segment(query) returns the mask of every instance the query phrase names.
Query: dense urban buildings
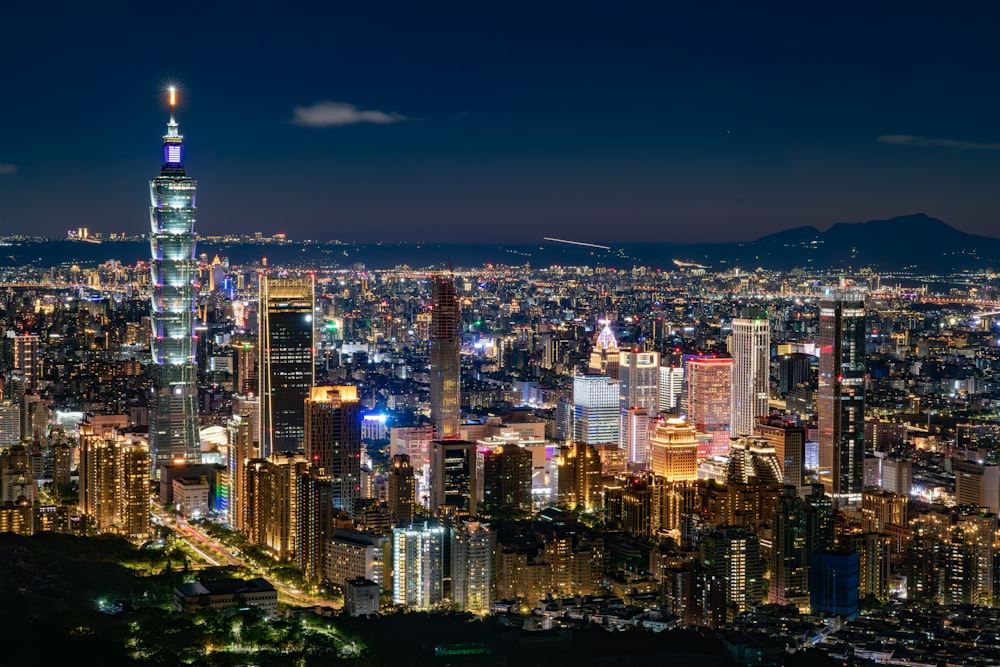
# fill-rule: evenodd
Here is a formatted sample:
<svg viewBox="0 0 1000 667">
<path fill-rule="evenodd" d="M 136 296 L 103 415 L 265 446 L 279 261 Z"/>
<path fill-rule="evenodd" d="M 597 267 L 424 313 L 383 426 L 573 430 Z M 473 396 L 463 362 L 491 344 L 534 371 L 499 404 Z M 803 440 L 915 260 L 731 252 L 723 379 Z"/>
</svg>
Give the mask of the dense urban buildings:
<svg viewBox="0 0 1000 667">
<path fill-rule="evenodd" d="M 0 408 L 0 532 L 116 533 L 142 545 L 170 533 L 203 548 L 185 528 L 228 535 L 229 558 L 266 557 L 280 573 L 294 572 L 301 590 L 341 597 L 352 612 L 457 609 L 538 628 L 587 623 L 665 628 L 687 624 L 730 632 L 753 618 L 793 614 L 830 629 L 879 604 L 910 602 L 993 605 L 1000 446 L 996 318 L 943 296 L 879 287 L 877 276 L 859 275 L 842 291 L 823 291 L 831 277 L 759 272 L 751 289 L 741 271 L 601 271 L 585 267 L 456 269 L 437 282 L 427 270 L 393 269 L 242 266 L 207 255 L 195 262 L 198 461 L 177 457 L 160 466 L 159 492 L 149 504 L 153 360 L 143 333 L 150 316 L 148 272 L 112 265 L 78 277 L 54 268 L 45 280 L 65 287 L 11 287 L 0 293 L 10 331 L 4 349 L 5 386 Z M 450 339 L 435 334 L 434 313 L 450 313 Z M 768 318 L 744 318 L 759 300 Z M 434 387 L 458 387 L 446 403 Z"/>
</svg>

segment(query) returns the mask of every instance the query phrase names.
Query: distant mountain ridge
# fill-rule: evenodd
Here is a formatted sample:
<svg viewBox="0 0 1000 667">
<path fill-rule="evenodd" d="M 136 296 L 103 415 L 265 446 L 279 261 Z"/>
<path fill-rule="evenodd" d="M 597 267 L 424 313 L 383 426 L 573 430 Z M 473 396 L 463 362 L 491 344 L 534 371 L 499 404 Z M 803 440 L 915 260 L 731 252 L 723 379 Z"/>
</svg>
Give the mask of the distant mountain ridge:
<svg viewBox="0 0 1000 667">
<path fill-rule="evenodd" d="M 549 242 L 485 244 L 463 243 L 397 243 L 390 240 L 368 243 L 309 242 L 263 243 L 215 243 L 199 240 L 197 250 L 199 255 L 228 257 L 233 265 L 259 265 L 264 256 L 270 266 L 330 269 L 347 268 L 363 263 L 367 268 L 382 269 L 405 264 L 417 269 L 441 269 L 449 266 L 474 268 L 488 264 L 521 265 L 528 263 L 536 267 L 582 265 L 626 268 L 645 266 L 666 270 L 675 268 L 674 260 L 697 263 L 718 271 L 730 268 L 788 270 L 798 267 L 818 271 L 872 268 L 884 272 L 914 270 L 926 274 L 1000 267 L 1000 239 L 967 234 L 923 213 L 886 219 L 852 223 L 837 222 L 824 232 L 813 226 L 796 227 L 748 242 L 683 244 L 649 242 L 625 244 L 608 243 L 610 250 Z M 95 265 L 114 259 L 129 264 L 149 260 L 149 242 L 141 240 L 95 244 L 64 240 L 27 240 L 5 245 L 0 253 L 0 268 L 30 265 L 45 267 L 66 264 Z"/>
<path fill-rule="evenodd" d="M 963 232 L 938 219 L 919 213 L 887 219 L 852 223 L 837 222 L 824 232 L 812 226 L 798 227 L 769 235 L 748 243 L 724 244 L 727 248 L 718 247 L 719 260 L 749 265 L 756 261 L 765 268 L 788 269 L 798 266 L 832 269 L 870 266 L 885 271 L 896 271 L 912 267 L 925 271 L 952 271 L 1000 265 L 1000 240 Z"/>
</svg>

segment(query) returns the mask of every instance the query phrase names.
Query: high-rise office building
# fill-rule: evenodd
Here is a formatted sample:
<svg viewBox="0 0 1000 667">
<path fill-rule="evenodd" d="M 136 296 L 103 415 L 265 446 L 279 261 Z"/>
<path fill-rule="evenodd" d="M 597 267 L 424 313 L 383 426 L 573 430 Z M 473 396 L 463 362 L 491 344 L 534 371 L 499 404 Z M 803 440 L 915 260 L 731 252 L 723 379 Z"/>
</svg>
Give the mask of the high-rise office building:
<svg viewBox="0 0 1000 667">
<path fill-rule="evenodd" d="M 451 539 L 451 592 L 452 604 L 456 610 L 484 616 L 489 613 L 492 600 L 496 543 L 496 533 L 486 524 L 476 521 L 461 522 L 454 528 Z"/>
<path fill-rule="evenodd" d="M 431 418 L 435 426 L 438 440 L 459 439 L 460 411 L 460 382 L 461 312 L 452 276 L 437 275 L 432 277 L 432 312 L 430 344 L 430 386 Z"/>
<path fill-rule="evenodd" d="M 261 458 L 276 452 L 295 451 L 302 446 L 305 435 L 304 403 L 314 383 L 314 281 L 313 276 L 278 278 L 260 275 L 259 333 L 259 354 L 258 373 L 260 386 L 258 394 L 261 402 Z"/>
<path fill-rule="evenodd" d="M 513 443 L 486 450 L 483 454 L 483 514 L 496 517 L 524 516 L 531 512 L 532 505 L 531 487 L 532 477 L 532 452 Z"/>
<path fill-rule="evenodd" d="M 768 443 L 774 450 L 783 467 L 784 484 L 799 487 L 803 486 L 803 481 L 805 458 L 806 429 L 785 420 L 780 417 L 763 417 L 758 419 L 752 434 L 766 439 Z"/>
<path fill-rule="evenodd" d="M 252 394 L 258 390 L 257 352 L 251 342 L 234 342 L 234 349 L 235 374 L 234 383 L 234 393 L 244 395 Z"/>
<path fill-rule="evenodd" d="M 405 454 L 397 454 L 392 456 L 389 465 L 387 488 L 388 502 L 391 523 L 393 527 L 405 527 L 410 525 L 414 519 L 415 501 L 415 489 L 414 470 L 410 463 L 410 457 Z"/>
<path fill-rule="evenodd" d="M 590 445 L 618 445 L 620 436 L 620 383 L 606 376 L 596 375 L 579 375 L 574 377 L 573 398 L 572 441 Z"/>
<path fill-rule="evenodd" d="M 620 448 L 626 452 L 630 464 L 646 464 L 648 455 L 649 420 L 657 415 L 659 407 L 660 356 L 658 352 L 643 352 L 635 351 L 620 351 L 618 364 L 621 420 L 620 431 Z"/>
<path fill-rule="evenodd" d="M 356 386 L 313 387 L 305 403 L 305 453 L 312 467 L 318 469 L 318 474 L 328 478 L 332 485 L 330 500 L 334 508 L 350 513 L 354 511 L 354 500 L 361 498 L 361 413 Z"/>
<path fill-rule="evenodd" d="M 811 355 L 800 352 L 792 352 L 781 355 L 778 360 L 777 393 L 783 397 L 802 384 L 810 382 L 813 376 L 813 364 L 816 358 Z"/>
<path fill-rule="evenodd" d="M 657 424 L 654 435 L 650 438 L 652 472 L 668 482 L 696 481 L 698 463 L 697 456 L 698 442 L 695 429 L 681 418 L 669 418 L 663 423 Z"/>
<path fill-rule="evenodd" d="M 477 516 L 478 486 L 478 477 L 476 467 L 476 448 L 475 443 L 463 440 L 435 440 L 431 444 L 430 483 L 430 509 L 435 515 L 450 514 Z"/>
<path fill-rule="evenodd" d="M 751 436 L 733 439 L 731 445 L 727 473 L 726 484 L 732 484 L 743 485 L 753 483 L 772 485 L 783 485 L 783 467 L 775 451 L 765 438 Z"/>
<path fill-rule="evenodd" d="M 859 608 L 860 576 L 860 557 L 858 551 L 845 551 L 841 552 L 823 551 L 810 554 L 809 581 L 810 605 L 812 613 L 834 614 L 850 620 L 857 616 Z"/>
<path fill-rule="evenodd" d="M 619 372 L 621 406 L 624 410 L 630 407 L 640 407 L 645 408 L 654 416 L 659 410 L 660 356 L 658 352 L 627 351 L 619 351 Z"/>
<path fill-rule="evenodd" d="M 679 366 L 661 366 L 659 383 L 660 387 L 658 411 L 663 412 L 669 412 L 674 413 L 678 410 L 680 403 L 680 398 L 683 391 L 683 385 L 684 377 L 683 368 Z"/>
<path fill-rule="evenodd" d="M 710 435 L 712 439 L 708 451 L 701 451 L 701 455 L 725 455 L 728 451 L 731 433 L 730 422 L 730 392 L 733 362 L 732 358 L 704 357 L 689 357 L 685 362 L 686 384 L 687 420 L 700 432 Z"/>
<path fill-rule="evenodd" d="M 173 112 L 176 100 L 175 90 L 170 88 L 171 115 L 163 141 L 163 163 L 160 174 L 150 182 L 151 260 L 151 349 L 153 365 L 153 392 L 149 423 L 149 444 L 154 477 L 161 465 L 180 459 L 195 463 L 201 462 L 197 402 L 197 369 L 195 363 L 196 262 L 195 257 L 196 181 L 185 174 L 183 142 Z"/>
<path fill-rule="evenodd" d="M 865 388 L 865 294 L 856 290 L 827 289 L 820 300 L 819 342 L 820 346 L 818 402 L 819 460 L 821 480 L 830 480 L 830 491 L 838 503 L 853 505 L 860 501 L 863 487 Z"/>
<path fill-rule="evenodd" d="M 647 466 L 650 456 L 650 442 L 651 432 L 655 427 L 656 416 L 651 416 L 649 409 L 642 407 L 632 407 L 627 409 L 623 409 L 621 414 L 620 435 L 621 444 L 619 448 L 631 467 L 636 468 L 642 468 Z"/>
<path fill-rule="evenodd" d="M 968 507 L 983 507 L 995 514 L 1000 513 L 1000 466 L 994 465 L 981 465 L 971 461 L 955 461 L 954 466 L 956 486 L 955 501 L 957 505 Z"/>
<path fill-rule="evenodd" d="M 598 454 L 594 447 L 580 442 L 573 441 L 560 448 L 556 462 L 558 497 L 559 503 L 570 508 L 591 509 L 600 506 L 601 494 L 601 462 Z"/>
<path fill-rule="evenodd" d="M 730 351 L 733 358 L 730 399 L 731 433 L 737 437 L 752 434 L 756 418 L 767 415 L 769 411 L 770 332 L 769 323 L 766 317 L 734 319 L 732 323 L 732 334 Z"/>
<path fill-rule="evenodd" d="M 883 459 L 881 469 L 881 490 L 909 497 L 912 485 L 912 461 L 905 459 L 890 456 Z"/>
</svg>

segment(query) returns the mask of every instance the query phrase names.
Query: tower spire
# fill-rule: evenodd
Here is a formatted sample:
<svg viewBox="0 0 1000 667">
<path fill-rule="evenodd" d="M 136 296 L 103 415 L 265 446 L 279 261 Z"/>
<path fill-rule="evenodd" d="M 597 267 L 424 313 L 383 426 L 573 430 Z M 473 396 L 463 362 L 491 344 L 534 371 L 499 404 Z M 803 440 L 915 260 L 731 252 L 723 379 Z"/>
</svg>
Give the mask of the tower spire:
<svg viewBox="0 0 1000 667">
<path fill-rule="evenodd" d="M 163 138 L 163 145 L 164 161 L 161 173 L 165 175 L 184 175 L 183 156 L 183 138 L 179 132 L 179 126 L 175 119 L 175 113 L 177 98 L 177 88 L 171 85 L 168 89 L 168 103 L 170 107 L 170 116 L 167 126 L 167 133 Z"/>
<path fill-rule="evenodd" d="M 175 86 L 170 86 L 168 89 L 168 103 L 170 107 L 170 118 L 167 125 L 168 131 L 167 137 L 180 137 L 178 130 L 179 127 L 175 119 L 175 113 L 177 97 L 177 90 Z"/>
</svg>

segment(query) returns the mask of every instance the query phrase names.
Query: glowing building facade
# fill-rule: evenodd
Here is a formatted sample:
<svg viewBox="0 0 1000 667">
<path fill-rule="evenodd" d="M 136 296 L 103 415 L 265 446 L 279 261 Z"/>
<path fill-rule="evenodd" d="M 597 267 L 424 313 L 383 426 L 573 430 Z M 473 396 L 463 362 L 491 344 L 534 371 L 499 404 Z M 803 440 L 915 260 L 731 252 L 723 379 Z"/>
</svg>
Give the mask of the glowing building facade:
<svg viewBox="0 0 1000 667">
<path fill-rule="evenodd" d="M 318 474 L 327 478 L 332 482 L 332 507 L 350 513 L 354 511 L 354 501 L 361 498 L 361 422 L 360 405 L 356 386 L 335 386 L 331 387 L 312 387 L 305 404 L 305 454 L 314 468 L 318 468 Z"/>
<path fill-rule="evenodd" d="M 197 464 L 200 460 L 195 354 L 196 266 L 195 256 L 196 182 L 186 175 L 183 159 L 183 138 L 172 113 L 163 140 L 163 163 L 160 175 L 150 182 L 151 260 L 152 295 L 151 302 L 151 348 L 153 364 L 153 398 L 150 413 L 149 444 L 154 476 L 161 465 L 180 458 Z M 175 103 L 175 90 L 170 90 L 171 108 Z"/>
<path fill-rule="evenodd" d="M 731 432 L 734 437 L 752 435 L 756 418 L 767 415 L 769 411 L 769 400 L 770 329 L 768 320 L 764 318 L 736 318 L 732 324 L 731 352 L 733 359 L 730 402 L 731 406 Z"/>
<path fill-rule="evenodd" d="M 699 452 L 701 456 L 727 454 L 731 432 L 731 415 L 730 396 L 733 362 L 732 358 L 700 357 L 691 357 L 686 360 L 687 404 L 686 418 L 700 432 L 713 436 L 709 450 Z"/>
</svg>

